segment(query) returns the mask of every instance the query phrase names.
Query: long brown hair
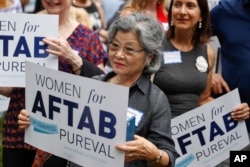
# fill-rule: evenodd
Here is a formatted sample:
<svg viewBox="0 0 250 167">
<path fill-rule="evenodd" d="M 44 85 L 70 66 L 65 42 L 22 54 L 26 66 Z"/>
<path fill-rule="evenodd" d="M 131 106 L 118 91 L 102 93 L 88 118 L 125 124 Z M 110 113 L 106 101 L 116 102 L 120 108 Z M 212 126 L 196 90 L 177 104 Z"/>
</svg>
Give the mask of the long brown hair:
<svg viewBox="0 0 250 167">
<path fill-rule="evenodd" d="M 202 27 L 200 28 L 198 28 L 198 23 L 192 39 L 194 44 L 200 43 L 200 44 L 209 42 L 211 35 L 212 35 L 211 24 L 209 9 L 207 0 L 197 0 L 197 2 L 201 11 L 202 23 Z M 175 27 L 170 25 L 168 30 L 167 33 L 167 38 L 169 39 L 174 38 L 175 34 Z M 168 18 L 171 23 L 172 17 L 172 8 L 174 0 L 171 0 L 169 7 Z"/>
</svg>

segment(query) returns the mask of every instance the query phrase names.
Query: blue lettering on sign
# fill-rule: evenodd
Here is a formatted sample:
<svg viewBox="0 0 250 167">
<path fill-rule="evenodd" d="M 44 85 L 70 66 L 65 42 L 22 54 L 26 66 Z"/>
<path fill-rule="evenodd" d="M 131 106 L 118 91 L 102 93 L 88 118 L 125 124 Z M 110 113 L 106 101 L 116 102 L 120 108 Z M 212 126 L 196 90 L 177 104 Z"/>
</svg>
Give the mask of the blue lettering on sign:
<svg viewBox="0 0 250 167">
<path fill-rule="evenodd" d="M 17 44 L 13 57 L 18 57 L 20 53 L 21 54 L 25 54 L 27 58 L 28 57 L 31 57 L 30 51 L 29 50 L 28 45 L 24 36 L 21 36 Z"/>
<path fill-rule="evenodd" d="M 14 38 L 13 36 L 1 36 L 0 34 L 0 42 L 2 39 L 3 43 L 3 47 L 2 48 L 3 52 L 3 56 L 8 56 L 8 51 L 9 45 L 8 41 L 11 40 L 15 39 Z"/>
<path fill-rule="evenodd" d="M 90 110 L 91 109 L 87 106 L 85 106 L 80 120 L 77 128 L 79 129 L 83 129 L 85 127 L 89 129 L 91 130 L 89 131 L 93 134 L 96 134 L 92 117 Z"/>
<path fill-rule="evenodd" d="M 59 97 L 49 95 L 48 102 L 49 105 L 47 110 L 45 107 L 41 91 L 37 91 L 32 109 L 32 112 L 35 113 L 40 112 L 42 116 L 49 119 L 54 120 L 54 112 L 58 113 L 59 114 L 61 113 L 61 109 L 58 104 L 63 104 L 61 105 L 67 106 L 68 119 L 67 124 L 69 126 L 73 126 L 74 124 L 74 120 L 76 121 L 76 117 L 75 119 L 73 119 L 73 110 L 79 108 L 77 103 L 62 99 Z M 111 139 L 115 137 L 116 135 L 116 131 L 115 126 L 117 121 L 115 115 L 110 112 L 102 110 L 100 110 L 99 113 L 99 124 L 98 135 L 106 138 Z M 96 134 L 96 129 L 92 116 L 91 112 L 91 108 L 88 106 L 84 106 L 77 126 L 77 129 L 82 130 L 84 130 L 84 128 L 89 129 L 92 134 Z"/>
<path fill-rule="evenodd" d="M 0 43 L 2 40 L 3 45 L 0 50 L 4 51 L 2 52 L 4 53 L 0 53 L 1 56 L 1 54 L 5 57 L 11 56 L 14 57 L 18 57 L 22 55 L 24 55 L 27 57 L 32 57 L 33 54 L 35 58 L 44 58 L 48 57 L 49 54 L 46 51 L 48 45 L 41 41 L 45 37 L 34 37 L 34 52 L 32 55 L 30 52 L 28 43 L 25 36 L 20 36 L 19 41 L 18 39 L 17 45 L 12 56 L 9 52 L 9 42 L 14 40 L 14 37 L 12 36 L 8 36 L 0 35 Z"/>
<path fill-rule="evenodd" d="M 77 109 L 78 108 L 78 104 L 71 101 L 66 100 L 65 99 L 63 104 L 67 106 L 68 106 L 68 126 L 74 127 L 73 126 L 73 111 L 75 107 Z"/>
<path fill-rule="evenodd" d="M 238 122 L 233 120 L 231 117 L 231 113 L 229 112 L 222 117 L 223 119 L 224 124 L 226 132 L 224 132 L 222 128 L 214 121 L 211 122 L 210 127 L 210 135 L 209 142 L 213 141 L 214 140 L 216 136 L 221 136 L 237 127 L 238 123 Z M 180 147 L 181 151 L 183 155 L 187 153 L 187 149 L 186 148 L 187 146 L 192 144 L 192 142 L 190 138 L 192 133 L 192 135 L 197 135 L 200 142 L 201 147 L 202 146 L 206 144 L 206 141 L 203 133 L 206 128 L 207 127 L 204 126 L 192 131 L 190 135 L 190 133 L 187 133 L 177 138 L 177 141 Z"/>
<path fill-rule="evenodd" d="M 36 113 L 37 111 L 42 113 L 43 118 L 44 117 L 48 117 L 46 115 L 44 104 L 42 99 L 42 95 L 40 91 L 37 91 L 37 92 L 34 103 L 32 110 L 33 113 Z"/>
<path fill-rule="evenodd" d="M 112 113 L 101 110 L 100 111 L 100 118 L 99 123 L 100 121 L 99 128 L 99 136 L 101 136 L 111 139 L 115 137 L 116 133 L 116 131 L 114 127 L 116 123 L 116 118 Z M 105 132 L 105 128 L 109 129 L 109 132 Z M 110 120 L 109 122 L 105 120 Z"/>
</svg>

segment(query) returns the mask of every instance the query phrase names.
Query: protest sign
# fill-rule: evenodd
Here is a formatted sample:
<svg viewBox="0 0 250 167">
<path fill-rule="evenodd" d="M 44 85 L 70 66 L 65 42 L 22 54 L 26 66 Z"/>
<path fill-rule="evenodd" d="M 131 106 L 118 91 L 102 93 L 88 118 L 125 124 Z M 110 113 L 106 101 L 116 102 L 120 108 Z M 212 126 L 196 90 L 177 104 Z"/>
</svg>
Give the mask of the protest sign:
<svg viewBox="0 0 250 167">
<path fill-rule="evenodd" d="M 231 112 L 236 106 L 240 104 L 240 98 L 237 88 L 229 93 L 218 98 L 208 103 L 175 118 L 171 122 L 171 126 L 172 136 L 175 142 L 177 151 L 180 155 L 176 162 L 176 167 L 198 167 L 196 166 L 209 167 L 214 166 L 221 162 L 229 157 L 230 150 L 239 150 L 243 148 L 249 144 L 249 140 L 247 131 L 245 121 L 235 121 L 230 117 Z"/>
<path fill-rule="evenodd" d="M 108 167 L 112 166 L 121 167 L 124 165 L 124 153 L 116 149 L 114 145 L 125 143 L 126 139 L 128 98 L 128 87 L 120 86 L 97 80 L 83 77 L 54 70 L 34 64 L 30 62 L 26 62 L 26 107 L 30 114 L 31 124 L 25 131 L 25 142 L 30 144 L 36 147 L 56 155 L 74 162 L 85 167 Z"/>
<path fill-rule="evenodd" d="M 25 60 L 39 64 L 50 68 L 57 69 L 58 67 L 58 60 L 57 56 L 49 55 L 45 50 L 48 46 L 43 43 L 42 40 L 45 37 L 58 38 L 58 15 L 35 14 L 13 13 L 0 13 L 0 78 L 0 86 L 13 87 L 25 87 Z"/>
</svg>

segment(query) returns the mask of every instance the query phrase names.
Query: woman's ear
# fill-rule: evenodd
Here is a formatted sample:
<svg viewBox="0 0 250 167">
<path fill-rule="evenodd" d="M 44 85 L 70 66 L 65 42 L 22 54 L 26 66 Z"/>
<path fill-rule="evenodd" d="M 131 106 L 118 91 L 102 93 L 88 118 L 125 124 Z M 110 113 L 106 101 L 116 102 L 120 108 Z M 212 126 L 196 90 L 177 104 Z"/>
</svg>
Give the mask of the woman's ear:
<svg viewBox="0 0 250 167">
<path fill-rule="evenodd" d="M 152 53 L 151 55 L 147 56 L 146 65 L 147 67 L 151 62 L 153 57 Z"/>
</svg>

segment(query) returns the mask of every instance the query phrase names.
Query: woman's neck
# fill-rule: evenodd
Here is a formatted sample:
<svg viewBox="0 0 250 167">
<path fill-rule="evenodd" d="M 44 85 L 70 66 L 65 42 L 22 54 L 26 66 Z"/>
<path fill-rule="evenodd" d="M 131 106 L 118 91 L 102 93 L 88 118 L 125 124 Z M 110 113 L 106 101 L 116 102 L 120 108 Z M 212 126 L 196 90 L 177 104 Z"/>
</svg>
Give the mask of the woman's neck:
<svg viewBox="0 0 250 167">
<path fill-rule="evenodd" d="M 59 23 L 59 35 L 60 33 L 59 37 L 65 39 L 69 38 L 68 37 L 74 30 L 78 25 L 79 23 L 75 20 L 74 20 L 70 14 L 71 13 L 65 13 L 64 16 L 60 16 Z"/>
<path fill-rule="evenodd" d="M 185 52 L 192 50 L 194 46 L 193 41 L 193 33 L 189 33 L 182 30 L 182 32 L 181 33 L 175 32 L 175 37 L 171 39 L 170 40 L 173 45 L 179 50 Z"/>
<path fill-rule="evenodd" d="M 139 76 L 133 77 L 129 76 L 125 76 L 115 75 L 114 77 L 110 78 L 108 82 L 115 84 L 124 86 L 129 87 L 130 87 L 138 80 Z"/>
<path fill-rule="evenodd" d="M 145 12 L 147 14 L 151 15 L 152 17 L 157 19 L 157 1 L 153 0 L 148 0 L 148 2 L 144 9 L 143 8 L 143 12 Z"/>
</svg>

